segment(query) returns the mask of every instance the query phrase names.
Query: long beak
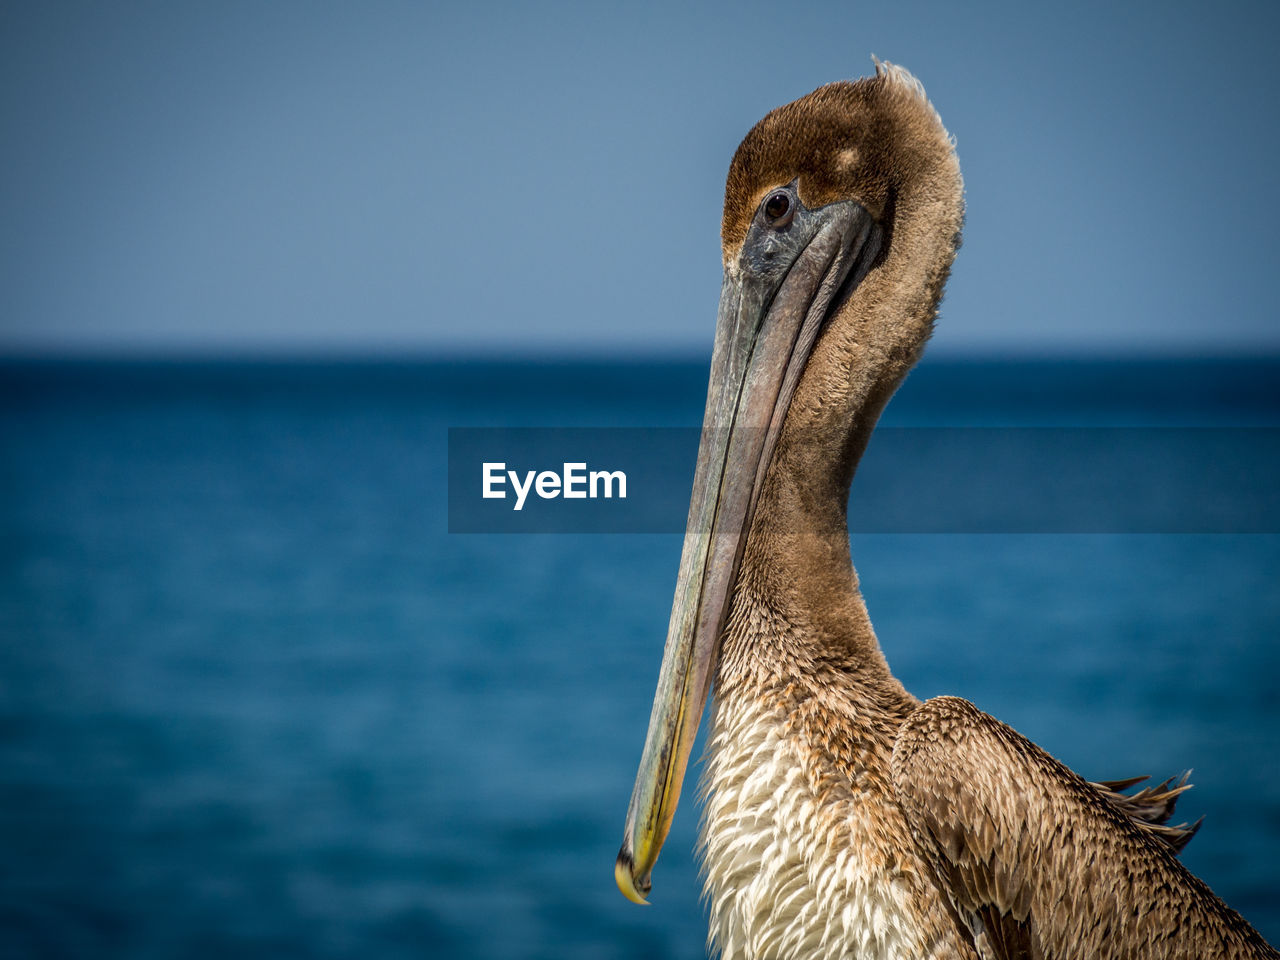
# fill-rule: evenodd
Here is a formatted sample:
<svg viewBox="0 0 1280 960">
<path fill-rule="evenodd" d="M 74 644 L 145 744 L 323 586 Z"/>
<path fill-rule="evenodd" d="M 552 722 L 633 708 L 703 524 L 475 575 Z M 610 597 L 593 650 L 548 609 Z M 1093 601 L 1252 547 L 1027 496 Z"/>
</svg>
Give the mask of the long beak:
<svg viewBox="0 0 1280 960">
<path fill-rule="evenodd" d="M 677 806 L 684 774 L 715 670 L 723 630 L 758 495 L 797 384 L 828 312 L 852 272 L 855 285 L 875 256 L 879 233 L 865 209 L 846 201 L 799 213 L 784 235 L 759 225 L 750 232 L 739 259 L 725 269 L 707 402 L 688 521 L 665 650 L 648 731 L 615 869 L 616 884 L 628 899 L 642 904 L 651 887 L 651 872 L 668 833 Z"/>
</svg>

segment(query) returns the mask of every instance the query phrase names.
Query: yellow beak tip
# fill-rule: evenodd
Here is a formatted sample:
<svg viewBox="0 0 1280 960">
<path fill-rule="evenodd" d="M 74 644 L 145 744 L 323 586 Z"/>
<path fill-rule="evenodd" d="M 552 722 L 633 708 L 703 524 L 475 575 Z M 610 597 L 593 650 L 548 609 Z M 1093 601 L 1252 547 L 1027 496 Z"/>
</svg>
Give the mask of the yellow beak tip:
<svg viewBox="0 0 1280 960">
<path fill-rule="evenodd" d="M 632 873 L 630 858 L 624 854 L 620 854 L 615 865 L 615 881 L 622 894 L 631 902 L 642 905 L 649 905 L 647 901 L 637 887 Z"/>
</svg>

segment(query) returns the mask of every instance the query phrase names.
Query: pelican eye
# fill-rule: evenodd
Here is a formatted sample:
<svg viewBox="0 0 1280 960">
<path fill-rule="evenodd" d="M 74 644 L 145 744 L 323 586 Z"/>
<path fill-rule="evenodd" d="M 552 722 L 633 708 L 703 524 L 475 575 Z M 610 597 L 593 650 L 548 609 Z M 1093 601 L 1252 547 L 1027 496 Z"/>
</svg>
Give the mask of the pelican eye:
<svg viewBox="0 0 1280 960">
<path fill-rule="evenodd" d="M 764 202 L 762 207 L 764 214 L 770 225 L 776 228 L 783 228 L 791 222 L 794 214 L 794 205 L 787 191 L 778 190 L 768 196 Z"/>
</svg>

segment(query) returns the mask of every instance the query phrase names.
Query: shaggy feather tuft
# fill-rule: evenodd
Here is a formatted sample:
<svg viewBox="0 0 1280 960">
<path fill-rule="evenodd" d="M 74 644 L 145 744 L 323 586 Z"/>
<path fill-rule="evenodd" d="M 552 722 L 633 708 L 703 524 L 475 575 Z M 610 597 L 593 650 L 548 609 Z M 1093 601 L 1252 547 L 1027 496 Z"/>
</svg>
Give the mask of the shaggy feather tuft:
<svg viewBox="0 0 1280 960">
<path fill-rule="evenodd" d="M 1188 769 L 1174 785 L 1174 778 L 1169 778 L 1157 785 L 1145 787 L 1133 795 L 1121 792 L 1149 779 L 1145 775 L 1124 780 L 1095 782 L 1091 784 L 1146 833 L 1167 843 L 1174 853 L 1181 853 L 1203 824 L 1203 816 L 1193 824 L 1168 825 L 1167 821 L 1172 817 L 1178 798 L 1193 786 L 1188 781 L 1191 773 Z"/>
</svg>

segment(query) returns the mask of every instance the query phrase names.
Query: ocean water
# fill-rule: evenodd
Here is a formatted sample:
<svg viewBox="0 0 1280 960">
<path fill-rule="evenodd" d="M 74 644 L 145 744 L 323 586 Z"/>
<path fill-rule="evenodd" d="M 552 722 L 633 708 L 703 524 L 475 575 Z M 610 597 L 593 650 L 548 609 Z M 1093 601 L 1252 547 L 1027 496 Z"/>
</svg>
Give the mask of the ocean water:
<svg viewBox="0 0 1280 960">
<path fill-rule="evenodd" d="M 449 427 L 696 425 L 705 395 L 705 362 L 416 363 L 11 363 L 0 368 L 0 955 L 44 957 L 702 957 L 706 933 L 692 851 L 697 811 L 690 789 L 656 872 L 651 908 L 633 907 L 615 891 L 611 872 L 657 675 L 680 547 L 678 534 L 448 534 L 445 454 Z M 1206 820 L 1184 861 L 1275 943 L 1280 926 L 1280 535 L 855 534 L 853 555 L 888 661 L 917 696 L 953 693 L 974 700 L 1092 779 L 1195 771 L 1179 814 Z M 899 426 L 1280 426 L 1280 362 L 926 362 L 892 402 L 884 422 Z M 1037 496 L 1025 483 L 997 491 L 1012 502 Z"/>
</svg>

